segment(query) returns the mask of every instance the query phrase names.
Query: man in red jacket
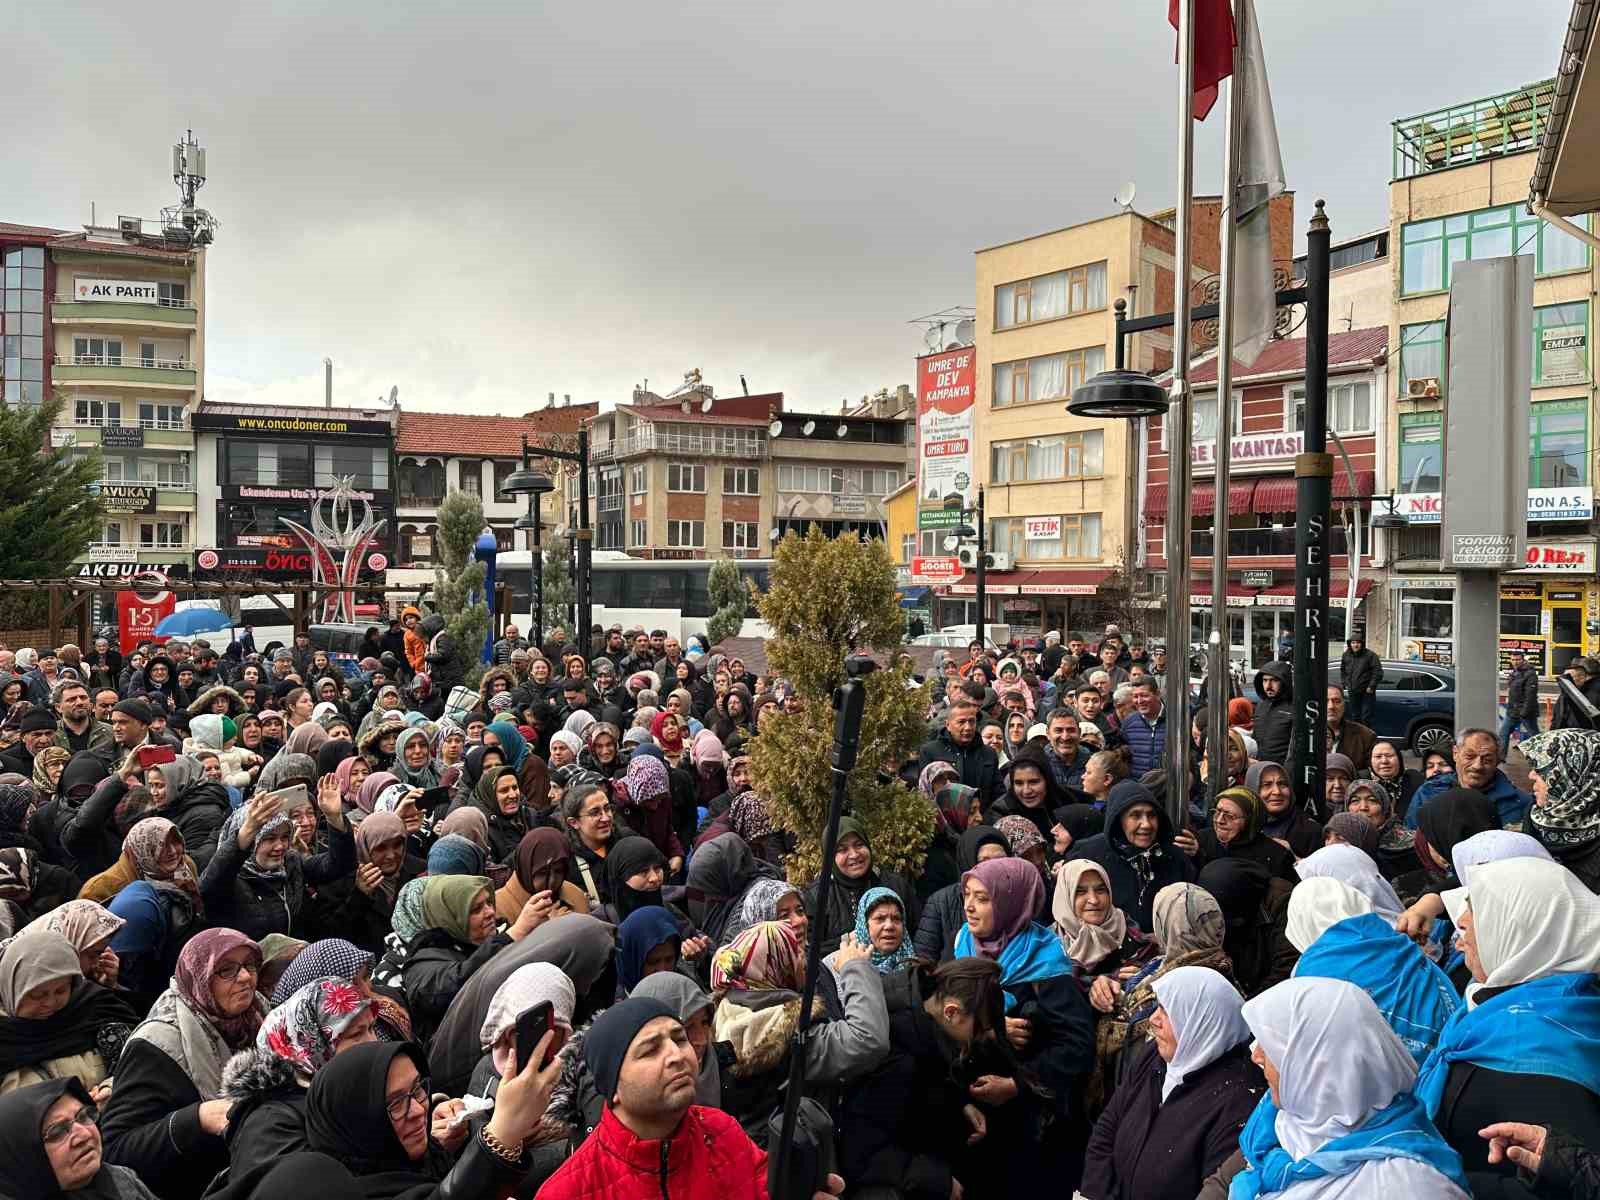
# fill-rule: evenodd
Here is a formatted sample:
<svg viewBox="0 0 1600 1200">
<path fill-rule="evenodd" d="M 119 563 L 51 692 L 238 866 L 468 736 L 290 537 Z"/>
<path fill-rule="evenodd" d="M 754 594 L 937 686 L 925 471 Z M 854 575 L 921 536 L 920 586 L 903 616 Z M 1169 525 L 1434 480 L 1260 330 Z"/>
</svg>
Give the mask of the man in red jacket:
<svg viewBox="0 0 1600 1200">
<path fill-rule="evenodd" d="M 767 1200 L 767 1153 L 755 1145 L 734 1119 L 717 1109 L 694 1105 L 698 1060 L 684 1028 L 666 1004 L 636 996 L 615 1005 L 594 1020 L 582 1050 L 600 1091 L 609 1097 L 599 1125 L 578 1150 L 538 1191 L 536 1200 L 691 1200 Z M 843 1192 L 843 1180 L 830 1175 L 828 1190 L 813 1200 L 830 1200 Z"/>
</svg>

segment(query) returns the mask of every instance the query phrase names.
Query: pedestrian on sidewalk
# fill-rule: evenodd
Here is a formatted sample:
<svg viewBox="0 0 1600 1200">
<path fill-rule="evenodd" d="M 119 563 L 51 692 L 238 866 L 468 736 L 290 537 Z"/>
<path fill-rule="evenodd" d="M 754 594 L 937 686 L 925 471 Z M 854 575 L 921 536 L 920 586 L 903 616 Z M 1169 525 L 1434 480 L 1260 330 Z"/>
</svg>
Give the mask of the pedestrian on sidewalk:
<svg viewBox="0 0 1600 1200">
<path fill-rule="evenodd" d="M 1538 686 L 1538 672 L 1527 660 L 1523 650 L 1512 650 L 1509 655 L 1510 667 L 1508 673 L 1505 712 L 1499 731 L 1500 750 L 1502 759 L 1508 754 L 1512 736 L 1520 730 L 1520 739 L 1524 740 L 1539 733 L 1538 714 L 1539 707 Z"/>
</svg>

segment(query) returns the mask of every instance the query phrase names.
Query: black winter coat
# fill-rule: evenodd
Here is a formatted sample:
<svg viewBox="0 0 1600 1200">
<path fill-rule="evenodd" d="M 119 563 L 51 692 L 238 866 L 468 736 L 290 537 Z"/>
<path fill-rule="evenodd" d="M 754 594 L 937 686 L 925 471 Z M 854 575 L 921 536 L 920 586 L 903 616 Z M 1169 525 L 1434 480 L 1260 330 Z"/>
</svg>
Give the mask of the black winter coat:
<svg viewBox="0 0 1600 1200">
<path fill-rule="evenodd" d="M 892 872 L 881 872 L 873 868 L 863 881 L 844 887 L 836 874 L 829 888 L 827 912 L 817 912 L 819 885 L 815 881 L 802 894 L 811 923 L 811 936 L 821 936 L 823 946 L 837 946 L 842 934 L 854 931 L 856 920 L 856 907 L 860 897 L 873 887 L 885 887 L 894 891 L 903 903 L 908 928 L 915 928 L 922 914 L 915 888 L 902 877 Z"/>
<path fill-rule="evenodd" d="M 231 812 L 228 795 L 222 784 L 207 780 L 196 784 L 180 797 L 171 801 L 156 814 L 171 820 L 182 834 L 186 851 L 199 869 L 204 870 L 217 850 L 220 833 Z"/>
<path fill-rule="evenodd" d="M 403 983 L 406 1005 L 412 1020 L 414 1041 L 424 1045 L 430 1040 L 454 998 L 475 972 L 513 940 L 506 934 L 496 933 L 479 946 L 463 944 L 442 929 L 426 929 L 411 942 L 405 963 Z"/>
<path fill-rule="evenodd" d="M 129 1040 L 116 1066 L 114 1094 L 101 1110 L 100 1126 L 105 1161 L 133 1169 L 143 1182 L 164 1200 L 196 1200 L 217 1173 L 229 1164 L 225 1139 L 202 1131 L 199 1117 L 200 1093 L 178 1064 L 164 1052 L 143 1038 Z"/>
<path fill-rule="evenodd" d="M 1091 859 L 1103 867 L 1111 883 L 1113 901 L 1140 930 L 1153 929 L 1152 908 L 1155 894 L 1168 884 L 1194 881 L 1196 874 L 1194 863 L 1174 844 L 1169 815 L 1159 803 L 1155 805 L 1158 821 L 1157 843 L 1149 858 L 1150 878 L 1144 878 L 1125 854 L 1132 852 L 1121 830 L 1121 818 L 1124 811 L 1136 803 L 1150 803 L 1150 793 L 1132 780 L 1124 780 L 1111 789 L 1106 807 L 1105 832 L 1086 839 L 1077 846 L 1073 857 Z"/>
<path fill-rule="evenodd" d="M 346 876 L 316 888 L 305 902 L 303 928 L 306 935 L 314 940 L 325 938 L 341 938 L 379 957 L 385 952 L 385 939 L 391 930 L 391 910 L 385 907 L 379 894 L 368 895 L 355 886 L 353 876 Z M 398 871 L 397 887 L 427 873 L 427 860 L 407 852 Z"/>
<path fill-rule="evenodd" d="M 1358 653 L 1347 649 L 1342 655 L 1340 662 L 1342 687 L 1347 697 L 1374 695 L 1383 677 L 1380 657 L 1368 647 Z"/>
<path fill-rule="evenodd" d="M 285 878 L 276 880 L 263 879 L 241 869 L 249 857 L 234 837 L 225 840 L 201 875 L 200 886 L 209 924 L 235 929 L 258 942 L 271 933 L 302 933 L 300 917 L 306 903 L 306 883 L 323 884 L 350 877 L 355 869 L 354 839 L 348 827 L 342 832 L 329 831 L 329 849 L 307 857 L 291 850 L 285 859 Z"/>
<path fill-rule="evenodd" d="M 1538 691 L 1539 674 L 1531 664 L 1525 664 L 1521 670 L 1512 669 L 1508 674 L 1507 685 L 1507 715 L 1515 717 L 1537 719 L 1539 714 Z"/>
<path fill-rule="evenodd" d="M 226 1180 L 234 1181 L 279 1157 L 308 1149 L 304 1121 L 307 1090 L 298 1083 L 287 1061 L 268 1051 L 253 1048 L 235 1056 L 225 1067 L 221 1098 L 232 1101 L 225 1138 L 230 1160 Z"/>
<path fill-rule="evenodd" d="M 1276 661 L 1267 664 L 1255 675 L 1254 684 L 1257 695 L 1261 697 L 1256 704 L 1252 732 L 1258 747 L 1258 760 L 1288 766 L 1293 730 L 1292 672 L 1288 664 Z M 1262 688 L 1262 679 L 1269 675 L 1280 680 L 1282 684 L 1278 697 L 1271 699 L 1266 698 Z"/>
<path fill-rule="evenodd" d="M 955 861 L 958 878 L 956 882 L 939 889 L 927 898 L 920 918 L 915 925 L 914 943 L 917 954 L 931 962 L 939 962 L 954 957 L 954 939 L 965 921 L 963 900 L 959 875 L 976 866 L 978 852 L 985 845 L 994 844 L 1009 852 L 1006 840 L 997 830 L 985 825 L 971 827 L 963 833 L 957 844 Z"/>
<path fill-rule="evenodd" d="M 977 790 L 982 801 L 986 803 L 1000 794 L 999 764 L 997 754 L 975 737 L 971 744 L 964 747 L 957 744 L 947 730 L 942 729 L 920 748 L 918 763 L 919 772 L 933 762 L 942 761 L 953 763 L 961 773 L 960 782 Z"/>
<path fill-rule="evenodd" d="M 1081 1193 L 1090 1200 L 1194 1200 L 1206 1178 L 1238 1148 L 1239 1135 L 1267 1086 L 1263 1075 L 1251 1061 L 1249 1043 L 1245 1041 L 1183 1081 L 1164 1104 L 1161 1099 L 1167 1068 L 1153 1041 L 1144 1049 L 1095 1126 L 1089 1142 Z"/>
<path fill-rule="evenodd" d="M 99 783 L 92 794 L 74 808 L 58 798 L 54 803 L 58 806 L 50 818 L 56 825 L 61 847 L 78 872 L 85 880 L 109 868 L 120 859 L 122 840 L 110 822 L 116 807 L 126 795 L 128 788 L 120 776 L 112 775 Z"/>
</svg>

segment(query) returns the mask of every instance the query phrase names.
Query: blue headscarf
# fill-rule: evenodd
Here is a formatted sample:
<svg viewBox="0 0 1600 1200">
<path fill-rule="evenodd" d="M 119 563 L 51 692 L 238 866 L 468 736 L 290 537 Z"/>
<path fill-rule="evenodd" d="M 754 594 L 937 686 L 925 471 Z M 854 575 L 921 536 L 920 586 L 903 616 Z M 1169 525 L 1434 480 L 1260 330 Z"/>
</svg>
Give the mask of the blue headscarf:
<svg viewBox="0 0 1600 1200">
<path fill-rule="evenodd" d="M 667 909 L 659 905 L 651 905 L 636 909 L 619 926 L 617 965 L 619 982 L 624 992 L 631 992 L 643 977 L 645 959 L 651 951 L 670 939 L 678 941 L 681 947 L 681 934 L 675 919 Z"/>
<path fill-rule="evenodd" d="M 494 732 L 505 756 L 507 764 L 514 770 L 520 770 L 530 751 L 526 740 L 513 723 L 503 720 L 497 720 L 486 726 L 485 733 Z"/>
<path fill-rule="evenodd" d="M 995 858 L 983 861 L 962 876 L 961 887 L 966 888 L 968 879 L 976 879 L 991 896 L 994 928 L 988 937 L 975 940 L 968 925 L 963 923 L 956 936 L 954 948 L 955 957 L 979 956 L 998 962 L 1002 970 L 1001 984 L 1006 993 L 1005 1008 L 1010 1012 L 1018 1002 L 1013 990 L 1020 985 L 1073 974 L 1072 964 L 1056 933 L 1032 919 L 1043 903 L 1043 881 L 1034 865 L 1018 858 Z"/>
<path fill-rule="evenodd" d="M 469 839 L 459 834 L 448 834 L 436 841 L 430 849 L 427 860 L 428 875 L 483 875 L 487 854 Z"/>
<path fill-rule="evenodd" d="M 906 918 L 904 901 L 890 888 L 880 886 L 871 888 L 862 896 L 857 906 L 855 936 L 864 945 L 870 947 L 870 962 L 880 975 L 888 975 L 916 957 L 909 930 L 903 930 L 902 942 L 898 949 L 890 953 L 885 953 L 873 948 L 868 929 L 868 916 L 873 909 L 886 900 L 894 903 L 900 910 L 903 924 Z"/>
<path fill-rule="evenodd" d="M 1382 1015 L 1419 1065 L 1431 1054 L 1445 1025 L 1461 1006 L 1449 977 L 1425 957 L 1413 942 L 1373 912 L 1340 920 L 1321 934 L 1302 954 L 1292 974 L 1296 977 L 1322 977 L 1343 980 L 1362 988 L 1373 999 Z"/>
</svg>

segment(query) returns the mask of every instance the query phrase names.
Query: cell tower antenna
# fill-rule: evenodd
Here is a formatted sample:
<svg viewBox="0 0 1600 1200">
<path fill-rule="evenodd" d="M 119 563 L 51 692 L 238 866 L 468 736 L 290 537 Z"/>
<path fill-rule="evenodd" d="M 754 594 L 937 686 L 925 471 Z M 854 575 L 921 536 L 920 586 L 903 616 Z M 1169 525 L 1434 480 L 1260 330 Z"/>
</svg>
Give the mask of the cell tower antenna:
<svg viewBox="0 0 1600 1200">
<path fill-rule="evenodd" d="M 192 129 L 172 149 L 172 177 L 179 190 L 180 204 L 162 209 L 162 233 L 169 244 L 187 247 L 208 245 L 213 241 L 218 222 L 210 212 L 196 205 L 196 195 L 207 179 L 206 151 L 194 140 Z"/>
</svg>

